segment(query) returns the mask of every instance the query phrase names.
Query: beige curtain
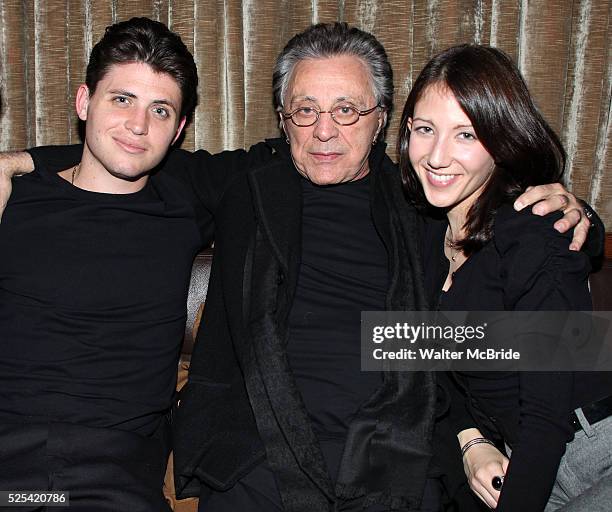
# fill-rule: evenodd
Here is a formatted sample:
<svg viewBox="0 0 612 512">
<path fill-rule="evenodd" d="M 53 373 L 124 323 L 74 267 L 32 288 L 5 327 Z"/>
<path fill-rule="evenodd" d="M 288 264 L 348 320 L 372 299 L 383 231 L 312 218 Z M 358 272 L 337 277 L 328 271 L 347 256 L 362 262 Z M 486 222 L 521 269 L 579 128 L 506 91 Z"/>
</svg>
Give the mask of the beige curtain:
<svg viewBox="0 0 612 512">
<path fill-rule="evenodd" d="M 182 146 L 188 149 L 204 147 L 212 151 L 242 147 L 278 133 L 271 97 L 271 69 L 276 55 L 291 36 L 313 22 L 343 20 L 374 33 L 386 47 L 395 72 L 396 110 L 388 131 L 389 154 L 393 157 L 400 111 L 412 83 L 421 68 L 434 53 L 454 43 L 475 41 L 500 47 L 516 59 L 546 117 L 561 136 L 569 153 L 568 182 L 573 190 L 596 207 L 608 225 L 612 227 L 612 170 L 608 162 L 612 152 L 611 127 L 612 47 L 609 39 L 612 3 L 607 0 L 211 0 L 0 0 L 0 149 L 17 149 L 32 145 L 79 141 L 73 104 L 76 87 L 82 82 L 88 53 L 107 25 L 140 14 L 162 21 L 179 33 L 195 55 L 200 75 L 199 104 Z"/>
</svg>

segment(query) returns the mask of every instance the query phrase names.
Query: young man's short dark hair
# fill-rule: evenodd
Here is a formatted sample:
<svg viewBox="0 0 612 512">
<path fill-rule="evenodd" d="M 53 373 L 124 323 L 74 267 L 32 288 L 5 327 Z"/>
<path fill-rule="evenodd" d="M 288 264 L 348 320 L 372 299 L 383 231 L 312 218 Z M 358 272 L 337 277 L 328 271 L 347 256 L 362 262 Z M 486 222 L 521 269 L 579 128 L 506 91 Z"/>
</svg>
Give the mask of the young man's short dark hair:
<svg viewBox="0 0 612 512">
<path fill-rule="evenodd" d="M 86 73 L 86 83 L 92 95 L 95 91 L 97 84 L 105 75 L 112 65 L 133 62 L 141 62 L 150 65 L 156 72 L 165 73 L 173 77 L 179 85 L 182 94 L 181 117 L 190 113 L 197 103 L 197 86 L 198 82 L 197 69 L 192 55 L 179 36 L 171 31 L 163 23 L 142 17 L 134 17 L 127 21 L 108 26 L 103 37 L 92 49 Z"/>
</svg>

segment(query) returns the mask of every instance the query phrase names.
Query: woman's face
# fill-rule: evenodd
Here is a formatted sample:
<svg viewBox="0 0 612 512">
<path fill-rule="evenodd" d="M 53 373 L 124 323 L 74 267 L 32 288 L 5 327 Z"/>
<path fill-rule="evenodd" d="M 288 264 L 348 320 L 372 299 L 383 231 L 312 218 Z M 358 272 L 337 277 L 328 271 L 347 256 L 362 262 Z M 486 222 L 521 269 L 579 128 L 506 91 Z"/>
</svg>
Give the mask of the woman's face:
<svg viewBox="0 0 612 512">
<path fill-rule="evenodd" d="M 408 127 L 410 131 L 409 152 L 409 159 L 423 187 L 427 199 L 433 206 L 459 211 L 466 214 L 475 199 L 479 196 L 494 168 L 494 160 L 480 142 L 470 120 L 463 111 L 450 90 L 442 85 L 428 86 L 415 106 L 413 118 L 409 119 Z"/>
</svg>

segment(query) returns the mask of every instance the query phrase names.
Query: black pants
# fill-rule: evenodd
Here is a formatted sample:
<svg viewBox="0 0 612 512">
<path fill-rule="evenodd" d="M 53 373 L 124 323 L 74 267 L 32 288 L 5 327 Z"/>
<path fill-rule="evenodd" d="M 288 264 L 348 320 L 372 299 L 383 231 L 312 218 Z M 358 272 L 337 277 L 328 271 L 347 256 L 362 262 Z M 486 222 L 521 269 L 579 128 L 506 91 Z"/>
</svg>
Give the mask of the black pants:
<svg viewBox="0 0 612 512">
<path fill-rule="evenodd" d="M 0 424 L 0 490 L 11 491 L 69 491 L 69 507 L 0 507 L 5 511 L 44 510 L 58 512 L 168 512 L 170 509 L 161 492 L 167 459 L 166 426 L 162 426 L 157 434 L 150 438 L 115 429 L 95 428 L 63 423 L 43 424 Z"/>
<path fill-rule="evenodd" d="M 200 498 L 198 512 L 282 512 L 283 508 L 272 471 L 263 463 L 257 467 L 242 479 L 230 490 L 223 492 L 212 492 L 209 496 Z M 428 479 L 426 485 L 422 504 L 420 512 L 439 512 L 441 508 L 441 485 L 437 479 Z M 376 505 L 363 509 L 362 504 L 363 500 L 358 498 L 341 504 L 338 509 L 339 512 L 385 512 L 390 510 L 380 505 Z"/>
</svg>

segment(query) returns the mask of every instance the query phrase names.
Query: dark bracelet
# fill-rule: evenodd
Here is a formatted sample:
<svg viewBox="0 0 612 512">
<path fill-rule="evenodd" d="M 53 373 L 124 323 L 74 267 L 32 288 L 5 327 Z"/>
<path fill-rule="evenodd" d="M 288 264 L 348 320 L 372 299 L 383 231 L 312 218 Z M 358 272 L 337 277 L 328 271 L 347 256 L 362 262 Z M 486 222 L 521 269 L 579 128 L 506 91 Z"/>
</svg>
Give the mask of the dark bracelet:
<svg viewBox="0 0 612 512">
<path fill-rule="evenodd" d="M 468 442 L 462 447 L 461 452 L 462 457 L 464 457 L 466 452 L 468 451 L 468 449 L 477 444 L 488 444 L 494 447 L 494 443 L 490 440 L 483 437 L 479 437 L 473 439 Z"/>
</svg>

